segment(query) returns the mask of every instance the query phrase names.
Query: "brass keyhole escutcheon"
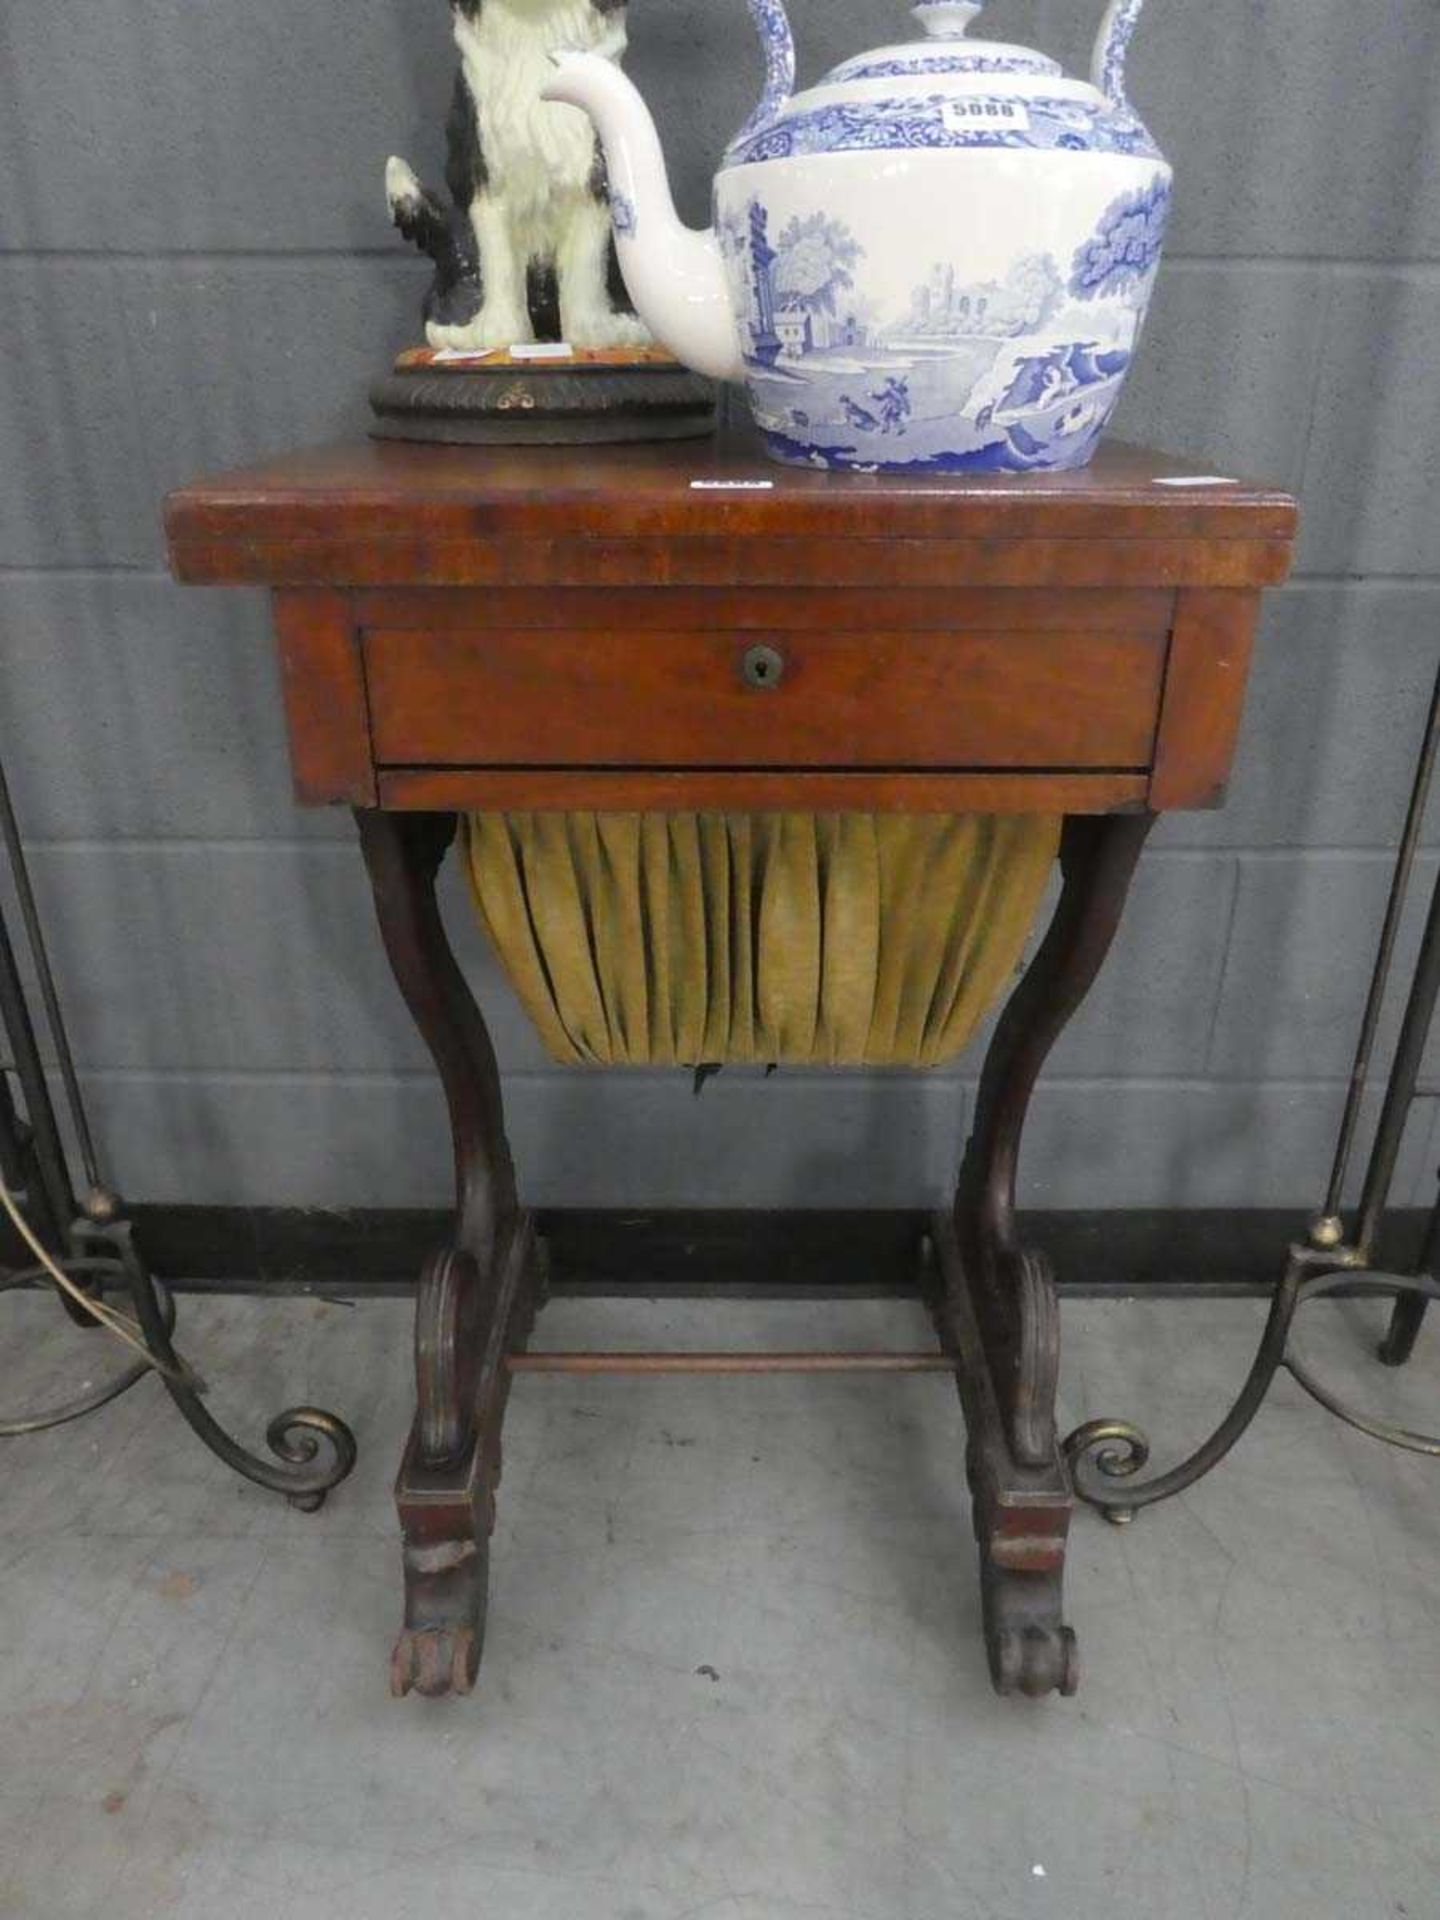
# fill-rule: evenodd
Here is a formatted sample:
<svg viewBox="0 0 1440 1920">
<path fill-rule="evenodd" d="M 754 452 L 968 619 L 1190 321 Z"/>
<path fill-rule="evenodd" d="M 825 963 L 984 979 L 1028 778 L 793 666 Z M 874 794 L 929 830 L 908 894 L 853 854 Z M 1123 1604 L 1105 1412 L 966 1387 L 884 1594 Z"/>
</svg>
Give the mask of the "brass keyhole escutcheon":
<svg viewBox="0 0 1440 1920">
<path fill-rule="evenodd" d="M 742 678 L 748 686 L 761 690 L 772 690 L 778 687 L 784 676 L 786 663 L 783 654 L 771 645 L 757 644 L 747 649 L 742 658 Z"/>
</svg>

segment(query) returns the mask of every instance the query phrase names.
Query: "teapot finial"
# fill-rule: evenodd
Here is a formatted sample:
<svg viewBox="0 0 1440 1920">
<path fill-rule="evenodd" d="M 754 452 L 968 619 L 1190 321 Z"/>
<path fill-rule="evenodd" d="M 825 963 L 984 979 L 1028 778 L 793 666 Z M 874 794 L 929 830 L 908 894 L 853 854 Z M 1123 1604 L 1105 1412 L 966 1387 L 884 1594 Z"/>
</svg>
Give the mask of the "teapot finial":
<svg viewBox="0 0 1440 1920">
<path fill-rule="evenodd" d="M 972 21 L 983 9 L 986 0 L 916 0 L 912 10 L 929 35 L 937 38 L 948 39 L 963 37 Z"/>
</svg>

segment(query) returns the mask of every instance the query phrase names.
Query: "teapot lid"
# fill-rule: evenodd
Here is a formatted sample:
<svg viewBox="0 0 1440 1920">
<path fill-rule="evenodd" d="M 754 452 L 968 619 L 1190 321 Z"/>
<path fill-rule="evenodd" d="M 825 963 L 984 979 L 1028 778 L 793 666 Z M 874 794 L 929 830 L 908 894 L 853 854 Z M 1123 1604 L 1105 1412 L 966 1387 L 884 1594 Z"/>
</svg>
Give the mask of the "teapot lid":
<svg viewBox="0 0 1440 1920">
<path fill-rule="evenodd" d="M 850 58 L 831 71 L 822 86 L 868 80 L 977 74 L 1024 74 L 1062 76 L 1062 65 L 1042 54 L 1017 45 L 966 40 L 965 36 L 972 21 L 983 11 L 985 0 L 915 0 L 911 10 L 924 29 L 925 37 Z"/>
<path fill-rule="evenodd" d="M 1114 104 L 1089 82 L 1067 78 L 1058 62 L 1025 47 L 966 39 L 967 28 L 983 8 L 984 0 L 917 0 L 911 9 L 925 31 L 922 37 L 849 58 L 811 88 L 788 99 L 776 112 L 747 124 L 727 151 L 725 166 L 734 167 L 844 151 L 966 147 L 1055 148 L 1162 159 L 1147 132 L 1126 106 Z"/>
</svg>

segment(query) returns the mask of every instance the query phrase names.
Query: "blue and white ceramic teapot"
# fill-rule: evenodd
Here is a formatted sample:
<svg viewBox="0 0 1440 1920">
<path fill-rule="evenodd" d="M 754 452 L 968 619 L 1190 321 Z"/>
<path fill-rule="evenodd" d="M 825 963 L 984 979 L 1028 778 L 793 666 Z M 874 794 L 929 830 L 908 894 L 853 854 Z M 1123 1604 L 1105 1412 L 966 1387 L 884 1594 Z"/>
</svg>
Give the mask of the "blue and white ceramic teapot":
<svg viewBox="0 0 1440 1920">
<path fill-rule="evenodd" d="M 965 32 L 984 0 L 924 0 L 913 8 L 926 37 L 846 60 L 815 88 L 794 95 L 794 48 L 782 0 L 748 0 L 768 56 L 763 101 L 729 147 L 715 185 L 715 228 L 701 235 L 682 225 L 673 206 L 656 129 L 639 93 L 614 63 L 590 54 L 561 54 L 546 97 L 588 110 L 605 146 L 620 264 L 636 307 L 657 338 L 689 366 L 718 378 L 743 380 L 771 453 L 783 460 L 836 468 L 1002 471 L 1080 467 L 1092 456 L 1130 365 L 1158 270 L 1173 175 L 1124 94 L 1124 57 L 1144 0 L 1111 0 L 1096 49 L 1092 84 L 1066 78 L 1054 61 L 1019 47 L 968 40 Z"/>
</svg>

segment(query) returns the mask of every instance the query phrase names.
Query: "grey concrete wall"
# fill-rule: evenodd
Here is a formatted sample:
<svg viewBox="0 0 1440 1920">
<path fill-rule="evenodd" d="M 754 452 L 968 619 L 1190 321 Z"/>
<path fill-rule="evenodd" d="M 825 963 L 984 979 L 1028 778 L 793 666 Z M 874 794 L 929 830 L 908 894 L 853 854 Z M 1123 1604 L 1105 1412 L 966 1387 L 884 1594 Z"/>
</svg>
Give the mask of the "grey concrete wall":
<svg viewBox="0 0 1440 1920">
<path fill-rule="evenodd" d="M 195 471 L 363 428 L 366 380 L 408 336 L 424 273 L 389 234 L 378 183 L 389 150 L 436 172 L 450 61 L 441 0 L 5 1 L 0 48 L 0 725 L 105 1146 L 127 1188 L 140 1199 L 398 1204 L 442 1198 L 447 1164 L 440 1102 L 382 965 L 346 820 L 293 810 L 262 598 L 173 588 L 164 574 L 158 500 Z M 1179 171 L 1173 247 L 1122 426 L 1208 470 L 1267 475 L 1299 489 L 1307 511 L 1299 579 L 1270 608 L 1230 809 L 1165 823 L 1103 985 L 1060 1049 L 1035 1111 L 1025 1188 L 1035 1204 L 1304 1205 L 1319 1193 L 1440 630 L 1440 9 L 1434 0 L 1152 0 L 1134 52 L 1133 91 Z M 616 1204 L 920 1203 L 942 1192 L 963 1136 L 973 1063 L 936 1078 L 724 1075 L 697 1103 L 680 1076 L 584 1078 L 550 1068 L 454 900 L 464 952 L 493 1008 L 525 1190 L 535 1201 Z M 741 0 L 633 0 L 634 68 L 667 127 L 687 211 L 699 217 L 713 159 L 748 105 L 757 70 Z M 904 27 L 899 0 L 792 0 L 807 73 Z M 1082 64 L 1101 0 L 992 0 L 988 26 Z M 1418 1196 L 1440 1149 L 1440 1115 L 1425 1102 L 1407 1143 L 1401 1190 Z"/>
</svg>

